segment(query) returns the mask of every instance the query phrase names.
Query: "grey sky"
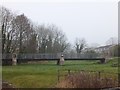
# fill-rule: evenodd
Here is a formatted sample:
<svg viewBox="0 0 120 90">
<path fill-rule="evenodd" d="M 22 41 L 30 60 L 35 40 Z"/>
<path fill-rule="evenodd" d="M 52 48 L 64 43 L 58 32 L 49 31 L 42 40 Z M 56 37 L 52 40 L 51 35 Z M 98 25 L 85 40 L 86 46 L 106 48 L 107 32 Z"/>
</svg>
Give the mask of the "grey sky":
<svg viewBox="0 0 120 90">
<path fill-rule="evenodd" d="M 101 44 L 99 45 L 104 45 L 107 40 L 111 37 L 118 37 L 118 9 L 117 2 L 89 2 L 85 1 L 87 2 L 73 2 L 75 3 L 67 2 L 57 3 L 53 2 L 49 3 L 31 2 L 13 2 L 7 3 L 9 2 L 4 2 L 2 5 L 10 9 L 15 12 L 19 13 L 19 14 L 23 13 L 30 19 L 34 22 L 40 24 L 54 24 L 61 28 L 66 34 L 67 37 L 70 42 L 73 43 L 76 37 L 81 38 L 85 38 L 86 40 L 89 44 L 96 43 Z"/>
</svg>

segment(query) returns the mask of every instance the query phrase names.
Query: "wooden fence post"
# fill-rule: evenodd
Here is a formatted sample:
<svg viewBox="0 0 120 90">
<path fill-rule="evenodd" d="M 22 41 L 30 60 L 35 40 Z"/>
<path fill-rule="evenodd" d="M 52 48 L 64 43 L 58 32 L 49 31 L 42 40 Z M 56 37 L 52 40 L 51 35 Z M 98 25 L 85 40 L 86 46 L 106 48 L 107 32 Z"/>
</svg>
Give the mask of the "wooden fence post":
<svg viewBox="0 0 120 90">
<path fill-rule="evenodd" d="M 59 71 L 58 69 L 58 84 L 60 80 L 59 81 L 60 77 L 59 73 L 60 75 Z"/>
<path fill-rule="evenodd" d="M 70 70 L 68 70 L 68 74 L 70 75 Z"/>
<path fill-rule="evenodd" d="M 101 77 L 101 72 L 99 70 L 98 75 L 99 80 Z"/>
</svg>

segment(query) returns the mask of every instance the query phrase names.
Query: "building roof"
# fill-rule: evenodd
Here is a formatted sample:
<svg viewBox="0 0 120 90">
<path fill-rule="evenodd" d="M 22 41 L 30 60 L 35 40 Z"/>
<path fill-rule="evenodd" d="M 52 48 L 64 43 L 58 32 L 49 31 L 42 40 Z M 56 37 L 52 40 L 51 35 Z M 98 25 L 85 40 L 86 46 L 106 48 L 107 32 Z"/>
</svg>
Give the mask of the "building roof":
<svg viewBox="0 0 120 90">
<path fill-rule="evenodd" d="M 103 48 L 108 48 L 114 45 L 107 45 L 105 46 L 101 46 L 94 49 L 98 49 Z"/>
</svg>

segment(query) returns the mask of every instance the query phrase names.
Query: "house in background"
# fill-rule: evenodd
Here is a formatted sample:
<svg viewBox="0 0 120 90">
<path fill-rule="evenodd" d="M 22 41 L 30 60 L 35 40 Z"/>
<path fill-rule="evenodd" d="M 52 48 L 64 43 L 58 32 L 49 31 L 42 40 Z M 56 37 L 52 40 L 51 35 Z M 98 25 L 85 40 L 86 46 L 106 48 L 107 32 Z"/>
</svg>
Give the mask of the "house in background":
<svg viewBox="0 0 120 90">
<path fill-rule="evenodd" d="M 104 46 L 101 46 L 94 49 L 96 52 L 102 53 L 104 51 L 109 51 L 112 46 L 113 48 L 113 45 L 108 45 Z"/>
<path fill-rule="evenodd" d="M 115 45 L 108 45 L 104 46 L 101 46 L 94 49 L 96 52 L 97 54 L 98 52 L 101 56 L 106 57 L 110 57 L 111 51 L 113 51 Z"/>
<path fill-rule="evenodd" d="M 115 52 L 116 54 L 115 50 L 115 46 L 118 46 L 114 44 L 113 45 L 109 45 L 101 46 L 94 48 L 85 48 L 82 53 L 86 53 L 87 52 L 88 53 L 89 51 L 89 54 L 98 55 L 95 57 L 102 57 L 109 58 L 113 56 L 114 56 Z"/>
</svg>

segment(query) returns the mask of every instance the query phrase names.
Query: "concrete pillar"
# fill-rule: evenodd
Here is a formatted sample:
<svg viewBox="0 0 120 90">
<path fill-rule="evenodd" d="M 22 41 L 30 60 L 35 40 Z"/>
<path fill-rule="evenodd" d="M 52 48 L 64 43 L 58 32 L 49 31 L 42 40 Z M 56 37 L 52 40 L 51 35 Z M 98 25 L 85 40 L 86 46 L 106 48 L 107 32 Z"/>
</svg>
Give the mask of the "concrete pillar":
<svg viewBox="0 0 120 90">
<path fill-rule="evenodd" d="M 60 65 L 63 65 L 64 63 L 64 56 L 62 54 L 60 60 Z"/>
<path fill-rule="evenodd" d="M 105 62 L 105 58 L 100 60 L 102 65 L 103 64 L 105 63 Z"/>
<path fill-rule="evenodd" d="M 60 59 L 57 60 L 57 65 L 61 64 L 60 63 Z"/>
<path fill-rule="evenodd" d="M 17 54 L 14 53 L 12 56 L 12 65 L 17 65 Z"/>
</svg>

